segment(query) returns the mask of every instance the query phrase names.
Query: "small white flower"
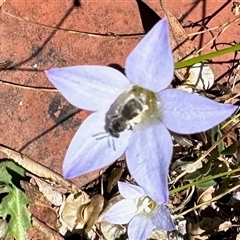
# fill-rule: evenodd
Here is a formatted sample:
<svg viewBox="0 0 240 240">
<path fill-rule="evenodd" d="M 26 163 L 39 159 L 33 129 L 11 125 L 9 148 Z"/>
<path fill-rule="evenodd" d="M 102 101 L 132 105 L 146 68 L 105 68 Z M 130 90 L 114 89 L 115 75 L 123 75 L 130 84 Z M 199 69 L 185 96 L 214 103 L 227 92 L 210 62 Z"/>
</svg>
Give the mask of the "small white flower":
<svg viewBox="0 0 240 240">
<path fill-rule="evenodd" d="M 144 240 L 148 238 L 155 227 L 161 230 L 170 231 L 174 230 L 175 226 L 173 222 L 169 211 L 166 206 L 159 202 L 158 202 L 146 195 L 145 191 L 141 187 L 122 182 L 118 182 L 119 192 L 120 190 L 121 195 L 125 198 L 117 203 L 108 210 L 103 217 L 103 220 L 109 222 L 113 224 L 125 224 L 129 223 L 128 228 L 128 232 L 129 240 Z"/>
</svg>

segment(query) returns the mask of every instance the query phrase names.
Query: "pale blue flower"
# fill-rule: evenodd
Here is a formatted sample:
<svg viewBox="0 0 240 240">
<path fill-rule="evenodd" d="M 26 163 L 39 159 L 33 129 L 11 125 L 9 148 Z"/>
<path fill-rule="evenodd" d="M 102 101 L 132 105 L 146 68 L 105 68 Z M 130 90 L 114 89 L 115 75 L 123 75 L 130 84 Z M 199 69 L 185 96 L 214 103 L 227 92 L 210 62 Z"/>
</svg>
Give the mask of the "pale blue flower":
<svg viewBox="0 0 240 240">
<path fill-rule="evenodd" d="M 157 202 L 149 197 L 148 197 L 143 188 L 137 186 L 122 182 L 118 182 L 118 186 L 120 194 L 125 198 L 111 207 L 104 215 L 102 220 L 109 222 L 113 224 L 125 224 L 129 223 L 128 228 L 128 234 L 129 240 L 143 240 L 147 239 L 150 235 L 154 228 L 158 228 L 160 230 L 171 231 L 175 229 L 175 226 L 173 222 L 169 211 L 166 206 L 159 202 Z"/>
<path fill-rule="evenodd" d="M 126 62 L 126 76 L 112 68 L 104 66 L 79 66 L 51 69 L 46 72 L 48 78 L 70 103 L 80 108 L 95 111 L 81 125 L 71 142 L 66 154 L 63 165 L 63 174 L 65 178 L 72 178 L 104 167 L 112 163 L 125 152 L 128 169 L 139 185 L 143 187 L 147 195 L 159 202 L 168 203 L 168 186 L 167 177 L 173 149 L 171 136 L 168 130 L 182 134 L 190 134 L 207 130 L 220 123 L 233 114 L 237 107 L 232 105 L 220 104 L 206 98 L 175 89 L 166 89 L 172 80 L 174 68 L 173 58 L 169 38 L 168 21 L 164 19 L 157 23 L 128 56 Z M 137 91 L 133 95 L 146 92 L 147 98 L 143 100 L 141 94 L 139 96 L 149 110 L 144 111 L 141 120 L 138 124 L 131 124 L 131 128 L 120 133 L 120 138 L 110 138 L 110 137 L 99 139 L 95 136 L 106 131 L 106 120 L 110 111 L 115 104 L 121 103 L 121 98 L 130 96 L 128 90 L 133 88 Z"/>
</svg>

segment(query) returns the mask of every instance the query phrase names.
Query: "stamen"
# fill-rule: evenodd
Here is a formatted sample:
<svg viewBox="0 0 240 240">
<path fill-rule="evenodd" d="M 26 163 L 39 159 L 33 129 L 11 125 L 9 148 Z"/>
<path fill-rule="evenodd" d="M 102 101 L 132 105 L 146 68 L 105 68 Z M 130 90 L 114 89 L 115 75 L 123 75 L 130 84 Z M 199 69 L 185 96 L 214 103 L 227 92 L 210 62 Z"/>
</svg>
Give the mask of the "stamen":
<svg viewBox="0 0 240 240">
<path fill-rule="evenodd" d="M 146 215 L 150 215 L 154 213 L 156 208 L 157 204 L 154 200 L 147 196 L 143 196 L 145 197 L 141 197 L 138 201 L 137 207 L 138 209 L 137 213 L 140 214 Z"/>
</svg>

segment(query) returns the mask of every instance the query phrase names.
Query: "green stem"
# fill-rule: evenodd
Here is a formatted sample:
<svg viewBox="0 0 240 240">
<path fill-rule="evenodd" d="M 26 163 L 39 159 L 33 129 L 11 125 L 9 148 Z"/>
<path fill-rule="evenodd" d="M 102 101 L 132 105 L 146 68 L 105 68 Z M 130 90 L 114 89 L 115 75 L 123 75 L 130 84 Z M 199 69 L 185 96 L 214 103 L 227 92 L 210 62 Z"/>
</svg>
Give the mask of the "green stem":
<svg viewBox="0 0 240 240">
<path fill-rule="evenodd" d="M 190 183 L 177 188 L 170 191 L 170 194 L 173 194 L 181 191 L 191 187 L 194 186 L 196 186 L 200 184 L 217 178 L 229 175 L 234 173 L 240 171 L 240 168 L 238 168 L 236 169 L 222 173 L 212 176 L 208 176 L 201 179 L 197 181 L 194 181 Z"/>
<path fill-rule="evenodd" d="M 197 63 L 205 61 L 211 59 L 215 57 L 218 57 L 225 54 L 234 52 L 240 50 L 240 44 L 238 44 L 231 47 L 223 49 L 210 53 L 196 57 L 189 59 L 185 60 L 175 63 L 175 69 L 183 68 L 189 66 L 193 65 Z"/>
</svg>

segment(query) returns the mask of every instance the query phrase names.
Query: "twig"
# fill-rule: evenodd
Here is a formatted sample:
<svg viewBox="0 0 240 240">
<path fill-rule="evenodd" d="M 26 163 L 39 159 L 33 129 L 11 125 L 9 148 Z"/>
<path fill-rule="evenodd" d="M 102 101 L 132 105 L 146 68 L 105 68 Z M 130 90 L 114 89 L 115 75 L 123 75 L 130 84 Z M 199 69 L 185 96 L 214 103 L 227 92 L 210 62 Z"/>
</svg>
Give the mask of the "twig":
<svg viewBox="0 0 240 240">
<path fill-rule="evenodd" d="M 4 85 L 11 86 L 18 88 L 29 90 L 37 90 L 41 91 L 54 92 L 58 92 L 58 90 L 54 88 L 38 87 L 31 86 L 27 86 L 20 84 L 16 83 L 12 83 L 4 80 L 0 80 L 0 84 Z"/>
<path fill-rule="evenodd" d="M 126 34 L 121 34 L 111 33 L 96 33 L 83 31 L 73 30 L 65 28 L 55 27 L 40 23 L 24 18 L 19 17 L 10 13 L 5 11 L 2 6 L 1 8 L 2 12 L 8 16 L 9 16 L 18 20 L 26 22 L 32 24 L 44 27 L 49 29 L 58 30 L 71 33 L 85 35 L 91 37 L 105 37 L 113 39 L 120 39 L 118 38 L 125 39 L 137 39 L 141 38 L 145 36 L 145 33 Z"/>
<path fill-rule="evenodd" d="M 211 202 L 216 201 L 221 198 L 227 194 L 228 194 L 234 191 L 240 187 L 240 185 L 238 185 L 229 190 L 215 197 L 210 200 L 200 204 L 189 209 L 183 212 L 178 215 L 173 217 L 174 220 L 179 218 L 185 215 L 190 212 L 200 208 L 205 205 L 209 205 Z"/>
</svg>

